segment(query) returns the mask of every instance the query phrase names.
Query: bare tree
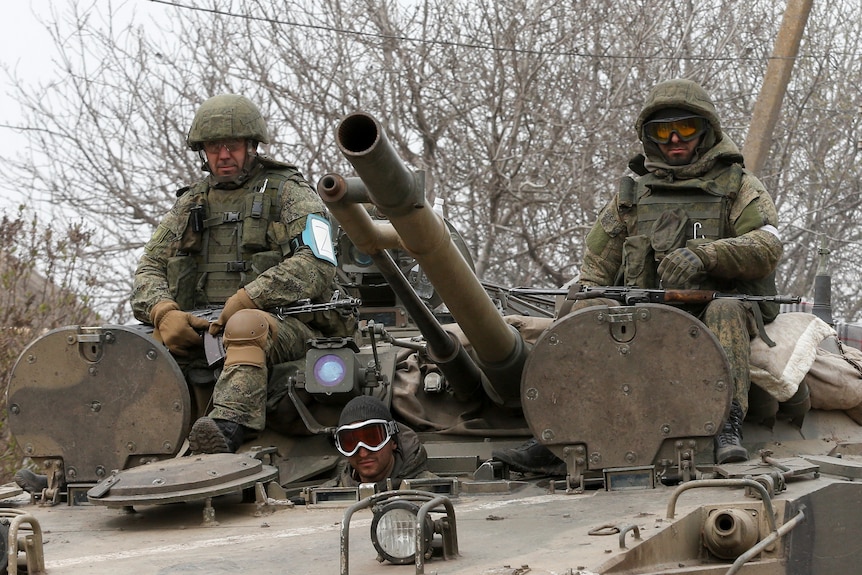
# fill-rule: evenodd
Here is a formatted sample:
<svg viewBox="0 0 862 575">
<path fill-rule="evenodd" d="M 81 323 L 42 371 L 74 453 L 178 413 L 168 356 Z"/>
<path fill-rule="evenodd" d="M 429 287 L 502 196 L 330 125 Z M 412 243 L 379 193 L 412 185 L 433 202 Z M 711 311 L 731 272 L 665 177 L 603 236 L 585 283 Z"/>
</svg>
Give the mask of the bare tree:
<svg viewBox="0 0 862 575">
<path fill-rule="evenodd" d="M 445 198 L 449 217 L 471 247 L 479 277 L 499 283 L 556 286 L 577 274 L 584 237 L 599 208 L 611 197 L 630 157 L 640 150 L 632 127 L 647 90 L 656 82 L 675 77 L 695 78 L 713 94 L 728 135 L 741 146 L 784 6 L 767 0 L 713 2 L 640 0 L 633 2 L 592 1 L 478 0 L 324 2 L 243 0 L 204 8 L 164 3 L 167 25 L 158 35 L 136 23 L 117 30 L 105 5 L 75 3 L 46 20 L 57 47 L 57 81 L 36 89 L 22 84 L 18 95 L 32 147 L 49 155 L 11 160 L 14 174 L 32 183 L 35 190 L 101 228 L 92 256 L 105 262 L 103 279 L 120 315 L 139 248 L 172 201 L 173 191 L 200 176 L 198 159 L 184 147 L 184 137 L 196 106 L 216 92 L 243 92 L 262 106 L 272 131 L 271 155 L 295 162 L 312 182 L 328 171 L 350 172 L 334 146 L 334 129 L 345 114 L 360 108 L 380 118 L 400 155 L 411 168 L 426 170 L 429 196 Z M 852 288 L 860 279 L 852 263 L 860 254 L 857 221 L 860 173 L 854 142 L 859 139 L 860 33 L 862 7 L 849 0 L 814 7 L 763 179 L 779 207 L 786 247 L 780 278 L 782 291 L 806 295 L 812 283 L 819 240 L 824 237 L 832 250 L 838 314 L 851 318 L 861 307 Z"/>
</svg>

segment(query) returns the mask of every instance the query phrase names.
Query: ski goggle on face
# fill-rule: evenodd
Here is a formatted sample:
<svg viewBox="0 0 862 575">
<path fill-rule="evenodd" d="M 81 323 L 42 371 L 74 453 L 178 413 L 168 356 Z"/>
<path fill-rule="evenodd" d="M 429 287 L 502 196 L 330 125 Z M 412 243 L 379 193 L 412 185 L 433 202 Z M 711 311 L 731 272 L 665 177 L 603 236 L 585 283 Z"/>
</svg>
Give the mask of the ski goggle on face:
<svg viewBox="0 0 862 575">
<path fill-rule="evenodd" d="M 335 431 L 335 443 L 339 452 L 348 457 L 353 456 L 361 446 L 372 452 L 380 451 L 397 431 L 397 424 L 393 421 L 388 421 L 380 419 L 372 419 L 341 426 Z"/>
<path fill-rule="evenodd" d="M 707 126 L 707 122 L 705 118 L 696 116 L 669 120 L 659 120 L 647 122 L 644 126 L 644 135 L 657 144 L 666 144 L 670 142 L 672 134 L 676 133 L 679 139 L 684 142 L 688 142 L 702 135 L 706 130 Z"/>
</svg>

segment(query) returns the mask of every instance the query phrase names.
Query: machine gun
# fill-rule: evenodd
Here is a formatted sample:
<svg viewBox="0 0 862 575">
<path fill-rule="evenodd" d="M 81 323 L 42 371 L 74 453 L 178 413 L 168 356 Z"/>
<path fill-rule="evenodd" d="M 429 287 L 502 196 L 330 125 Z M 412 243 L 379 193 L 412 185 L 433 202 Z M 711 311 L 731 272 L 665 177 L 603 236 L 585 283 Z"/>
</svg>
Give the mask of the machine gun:
<svg viewBox="0 0 862 575">
<path fill-rule="evenodd" d="M 282 319 L 286 317 L 322 311 L 335 310 L 341 313 L 357 313 L 361 303 L 360 299 L 353 297 L 340 298 L 340 293 L 336 291 L 329 302 L 314 303 L 309 299 L 299 300 L 289 306 L 282 306 L 266 310 Z M 225 357 L 225 351 L 222 334 L 212 335 L 208 331 L 203 333 L 205 354 L 209 367 L 214 366 Z M 214 310 L 207 310 L 210 316 L 214 315 Z"/>
<path fill-rule="evenodd" d="M 549 289 L 513 288 L 508 291 L 514 295 L 540 295 L 553 296 L 564 295 L 571 300 L 582 300 L 604 298 L 616 300 L 625 305 L 632 305 L 640 303 L 660 303 L 672 305 L 704 304 L 715 299 L 734 299 L 753 302 L 772 302 L 782 304 L 796 304 L 801 302 L 801 296 L 755 295 L 719 292 L 714 290 L 688 289 L 652 289 L 617 286 L 584 286 L 574 285 L 569 289 Z"/>
</svg>

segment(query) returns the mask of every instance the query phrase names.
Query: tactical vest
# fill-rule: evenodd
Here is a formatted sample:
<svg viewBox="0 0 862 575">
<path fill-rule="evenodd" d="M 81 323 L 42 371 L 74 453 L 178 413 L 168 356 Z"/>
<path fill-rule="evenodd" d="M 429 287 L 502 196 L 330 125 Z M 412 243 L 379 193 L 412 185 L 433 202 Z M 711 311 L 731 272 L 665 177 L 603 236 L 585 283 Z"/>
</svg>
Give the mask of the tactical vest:
<svg viewBox="0 0 862 575">
<path fill-rule="evenodd" d="M 210 191 L 207 181 L 200 182 L 188 191 L 192 205 L 187 228 L 183 238 L 183 251 L 168 262 L 168 275 L 169 285 L 182 309 L 193 309 L 223 303 L 240 288 L 271 267 L 279 264 L 290 252 L 289 240 L 285 238 L 278 245 L 268 242 L 267 232 L 272 221 L 279 221 L 281 192 L 288 179 L 286 174 L 270 170 L 252 177 L 243 187 L 233 190 Z"/>
<path fill-rule="evenodd" d="M 681 247 L 694 247 L 699 244 L 733 236 L 734 232 L 729 221 L 730 208 L 741 186 L 743 171 L 739 164 L 723 165 L 700 178 L 670 181 L 648 174 L 635 181 L 630 179 L 620 189 L 620 202 L 621 206 L 636 206 L 636 219 L 623 248 L 623 279 L 626 286 L 648 288 L 658 288 L 657 266 L 667 254 Z M 705 289 L 728 289 L 730 286 L 700 285 Z"/>
<path fill-rule="evenodd" d="M 729 219 L 729 212 L 741 186 L 744 170 L 740 164 L 735 163 L 728 166 L 722 164 L 701 178 L 670 181 L 648 174 L 635 181 L 624 177 L 620 192 L 620 205 L 629 208 L 636 207 L 634 224 L 623 246 L 623 281 L 626 286 L 658 289 L 657 267 L 666 254 L 680 247 L 693 247 L 711 241 L 736 236 Z M 754 280 L 739 280 L 724 282 L 714 278 L 696 287 L 726 292 L 759 295 L 777 295 L 774 272 L 765 278 Z M 779 312 L 779 305 L 773 302 L 759 302 L 759 323 L 772 321 Z"/>
</svg>

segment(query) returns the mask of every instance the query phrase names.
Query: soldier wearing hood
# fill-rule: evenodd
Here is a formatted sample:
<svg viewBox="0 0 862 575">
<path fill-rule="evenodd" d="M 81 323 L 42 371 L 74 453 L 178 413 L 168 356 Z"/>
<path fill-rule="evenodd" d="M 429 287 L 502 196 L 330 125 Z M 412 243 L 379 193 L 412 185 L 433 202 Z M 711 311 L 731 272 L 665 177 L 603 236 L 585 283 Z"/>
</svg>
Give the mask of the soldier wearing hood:
<svg viewBox="0 0 862 575">
<path fill-rule="evenodd" d="M 636 177 L 623 177 L 618 192 L 602 210 L 586 239 L 586 248 L 578 282 L 585 286 L 621 285 L 644 288 L 705 289 L 753 295 L 776 295 L 775 271 L 783 250 L 778 234 L 776 207 L 761 182 L 744 168 L 742 155 L 736 145 L 724 134 L 712 100 L 702 87 L 690 80 L 678 79 L 660 83 L 650 92 L 634 126 L 645 151 L 628 163 Z M 765 322 L 772 321 L 779 311 L 776 303 L 753 304 L 734 299 L 715 299 L 705 306 L 686 309 L 700 318 L 717 337 L 729 360 L 735 385 L 729 417 L 714 440 L 716 463 L 744 461 L 749 456 L 742 444 L 742 423 L 748 408 L 750 342 Z M 559 468 L 558 459 L 534 439 L 528 446 L 494 454 L 516 468 Z M 578 301 L 569 310 L 597 304 L 619 305 L 609 300 Z"/>
</svg>

